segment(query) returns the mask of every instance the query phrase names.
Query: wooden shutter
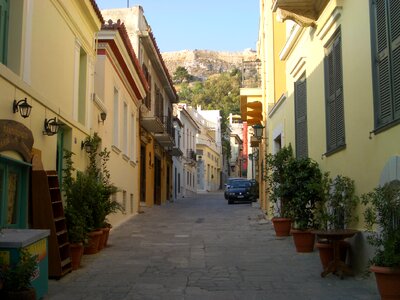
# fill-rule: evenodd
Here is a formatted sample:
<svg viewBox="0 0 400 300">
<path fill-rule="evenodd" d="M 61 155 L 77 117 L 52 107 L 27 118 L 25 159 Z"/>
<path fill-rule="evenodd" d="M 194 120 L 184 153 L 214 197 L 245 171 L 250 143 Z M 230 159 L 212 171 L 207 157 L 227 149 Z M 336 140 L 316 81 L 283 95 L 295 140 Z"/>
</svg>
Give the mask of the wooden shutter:
<svg viewBox="0 0 400 300">
<path fill-rule="evenodd" d="M 388 1 L 389 11 L 389 15 L 390 25 L 389 23 L 390 40 L 391 72 L 393 90 L 393 99 L 394 119 L 400 118 L 400 1 Z"/>
<path fill-rule="evenodd" d="M 335 40 L 328 54 L 325 59 L 325 73 L 326 95 L 326 110 L 327 150 L 329 152 L 341 146 L 345 145 L 344 107 L 343 86 L 343 79 L 341 47 L 341 38 L 340 34 Z"/>
<path fill-rule="evenodd" d="M 387 13 L 386 0 L 377 0 L 375 6 L 376 28 L 376 56 L 377 96 L 378 98 L 376 108 L 377 109 L 376 122 L 377 127 L 380 127 L 388 123 L 393 120 L 391 83 L 390 76 L 390 63 L 389 54 L 388 31 L 387 22 L 388 24 Z"/>
<path fill-rule="evenodd" d="M 9 11 L 9 0 L 0 0 L 0 62 L 4 64 L 8 63 L 7 62 L 7 55 L 8 33 Z"/>
<path fill-rule="evenodd" d="M 307 125 L 307 104 L 306 83 L 306 79 L 295 82 L 295 123 L 296 145 L 296 157 L 301 158 L 308 157 L 308 148 Z"/>
</svg>

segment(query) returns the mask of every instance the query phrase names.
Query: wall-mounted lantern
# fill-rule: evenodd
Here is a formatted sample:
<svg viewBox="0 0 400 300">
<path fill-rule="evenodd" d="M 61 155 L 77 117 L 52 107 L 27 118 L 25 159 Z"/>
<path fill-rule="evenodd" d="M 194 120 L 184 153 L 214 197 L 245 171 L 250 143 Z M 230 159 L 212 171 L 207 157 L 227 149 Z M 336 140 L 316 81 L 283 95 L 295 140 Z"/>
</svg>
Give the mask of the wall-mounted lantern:
<svg viewBox="0 0 400 300">
<path fill-rule="evenodd" d="M 49 119 L 45 119 L 44 124 L 44 129 L 43 134 L 46 135 L 51 136 L 57 134 L 59 129 L 60 124 L 57 122 L 57 118 L 56 117 Z"/>
<path fill-rule="evenodd" d="M 18 100 L 14 100 L 13 105 L 13 112 L 15 113 L 19 111 L 21 116 L 24 118 L 25 118 L 29 117 L 31 112 L 32 106 L 27 103 L 27 98 L 17 101 Z"/>
</svg>

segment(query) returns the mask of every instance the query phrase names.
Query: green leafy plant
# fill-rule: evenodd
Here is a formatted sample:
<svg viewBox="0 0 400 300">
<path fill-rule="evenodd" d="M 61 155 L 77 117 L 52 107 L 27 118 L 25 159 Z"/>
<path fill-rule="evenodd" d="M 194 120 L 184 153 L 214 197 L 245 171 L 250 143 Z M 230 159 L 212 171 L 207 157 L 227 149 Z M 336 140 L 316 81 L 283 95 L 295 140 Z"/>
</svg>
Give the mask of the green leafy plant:
<svg viewBox="0 0 400 300">
<path fill-rule="evenodd" d="M 287 203 L 287 212 L 294 222 L 294 228 L 301 230 L 318 227 L 314 214 L 315 214 L 316 208 L 324 199 L 324 182 L 327 178 L 327 174 L 323 174 L 316 162 L 309 158 L 303 158 L 290 160 L 286 169 L 285 178 L 284 182 L 281 185 L 290 197 Z"/>
<path fill-rule="evenodd" d="M 83 174 L 79 171 L 75 179 L 73 176 L 74 170 L 72 157 L 74 154 L 70 151 L 64 149 L 64 157 L 65 167 L 63 170 L 63 185 L 62 187 L 66 197 L 66 203 L 65 214 L 67 226 L 69 241 L 72 243 L 80 243 L 86 240 L 90 224 L 87 224 L 86 219 L 89 214 L 90 216 L 90 207 L 86 201 L 82 201 L 82 197 L 85 197 L 89 191 L 88 191 L 85 178 Z"/>
<path fill-rule="evenodd" d="M 266 168 L 264 174 L 264 180 L 266 181 L 267 191 L 269 194 L 269 198 L 272 204 L 271 208 L 275 216 L 280 217 L 290 217 L 289 213 L 286 209 L 287 203 L 293 196 L 292 189 L 288 188 L 289 186 L 285 184 L 286 178 L 291 175 L 288 172 L 288 166 L 291 161 L 294 160 L 292 148 L 290 144 L 287 146 L 282 148 L 275 154 L 267 154 L 265 159 L 266 163 Z"/>
<path fill-rule="evenodd" d="M 323 178 L 323 184 L 325 193 L 324 200 L 319 203 L 315 214 L 316 220 L 320 229 L 343 229 L 352 223 L 358 220 L 358 217 L 353 213 L 359 202 L 359 198 L 355 194 L 355 185 L 353 180 L 347 176 L 338 175 L 333 180 L 327 177 L 327 176 Z"/>
<path fill-rule="evenodd" d="M 361 195 L 362 202 L 366 207 L 364 215 L 367 231 L 371 234 L 367 237 L 367 241 L 375 248 L 375 253 L 370 263 L 378 266 L 389 267 L 400 267 L 400 180 L 394 180 L 381 187 L 377 187 L 371 192 Z"/>
<path fill-rule="evenodd" d="M 31 280 L 37 267 L 37 255 L 32 256 L 26 248 L 20 249 L 20 254 L 19 261 L 14 265 L 6 266 L 2 266 L 0 274 L 0 277 L 3 283 L 3 291 L 22 291 L 32 289 Z"/>
</svg>

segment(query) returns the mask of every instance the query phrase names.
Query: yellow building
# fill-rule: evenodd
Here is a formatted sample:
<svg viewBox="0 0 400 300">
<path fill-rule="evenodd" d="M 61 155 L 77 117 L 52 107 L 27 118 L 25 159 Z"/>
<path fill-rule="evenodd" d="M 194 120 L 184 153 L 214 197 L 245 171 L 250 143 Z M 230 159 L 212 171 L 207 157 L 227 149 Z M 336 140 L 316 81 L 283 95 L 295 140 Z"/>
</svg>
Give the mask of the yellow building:
<svg viewBox="0 0 400 300">
<path fill-rule="evenodd" d="M 140 185 L 140 127 L 139 120 L 141 100 L 145 98 L 148 90 L 148 85 L 131 44 L 125 26 L 120 22 L 115 23 L 107 23 L 102 26 L 102 30 L 98 34 L 98 40 L 95 79 L 95 94 L 93 98 L 93 121 L 92 128 L 102 139 L 101 147 L 110 150 L 109 170 L 111 176 L 110 180 L 117 186 L 119 192 L 114 196 L 124 209 L 123 213 L 119 212 L 109 216 L 109 221 L 113 226 L 124 221 L 139 211 Z"/>
<path fill-rule="evenodd" d="M 141 167 L 140 180 L 140 205 L 151 206 L 155 204 L 161 204 L 172 199 L 173 186 L 172 177 L 173 172 L 172 163 L 172 155 L 175 144 L 175 136 L 172 122 L 173 118 L 172 111 L 173 113 L 172 103 L 177 103 L 178 97 L 167 69 L 165 65 L 151 29 L 148 24 L 141 6 L 136 6 L 124 9 L 114 9 L 101 11 L 106 19 L 111 19 L 115 21 L 119 19 L 125 24 L 133 49 L 138 55 L 139 62 L 149 86 L 149 92 L 146 98 L 140 103 L 140 123 L 141 127 L 140 132 L 141 141 L 140 152 L 140 163 Z"/>
<path fill-rule="evenodd" d="M 27 227 L 27 197 L 29 193 L 27 181 L 30 176 L 28 165 L 32 163 L 32 154 L 34 152 L 33 169 L 55 170 L 61 175 L 64 148 L 74 152 L 75 168 L 82 170 L 86 167 L 87 156 L 81 149 L 81 141 L 92 132 L 90 128 L 92 117 L 90 107 L 90 100 L 93 93 L 93 76 L 96 53 L 95 37 L 103 21 L 100 11 L 94 1 L 85 0 L 57 1 L 36 1 L 14 0 L 0 2 L 0 11 L 10 17 L 1 19 L 0 30 L 0 88 L 2 92 L 0 102 L 0 170 L 5 171 L 6 181 L 0 181 L 0 226 L 15 227 Z M 24 105 L 24 99 L 32 107 L 29 117 L 23 118 Z M 4 193 L 11 187 L 15 190 L 13 194 Z M 10 210 L 5 207 L 14 208 Z"/>
<path fill-rule="evenodd" d="M 266 101 L 270 104 L 264 111 L 268 137 L 268 153 L 275 153 L 282 146 L 292 144 L 296 157 L 309 157 L 317 161 L 323 171 L 329 171 L 332 178 L 338 175 L 345 175 L 355 180 L 357 195 L 371 191 L 374 187 L 394 179 L 399 179 L 399 151 L 397 140 L 400 133 L 397 99 L 398 74 L 400 61 L 396 57 L 399 37 L 393 29 L 400 25 L 398 19 L 388 17 L 389 12 L 386 8 L 390 1 L 352 1 L 330 0 L 310 1 L 273 0 L 275 1 L 261 1 L 261 14 L 266 25 L 263 28 L 267 41 L 263 45 L 265 92 Z M 361 206 L 355 213 L 361 218 L 352 227 L 363 230 L 364 226 Z M 364 252 L 366 247 L 365 239 L 360 237 L 354 240 L 354 246 Z M 353 263 L 358 268 L 366 263 L 366 255 L 359 255 Z"/>
</svg>

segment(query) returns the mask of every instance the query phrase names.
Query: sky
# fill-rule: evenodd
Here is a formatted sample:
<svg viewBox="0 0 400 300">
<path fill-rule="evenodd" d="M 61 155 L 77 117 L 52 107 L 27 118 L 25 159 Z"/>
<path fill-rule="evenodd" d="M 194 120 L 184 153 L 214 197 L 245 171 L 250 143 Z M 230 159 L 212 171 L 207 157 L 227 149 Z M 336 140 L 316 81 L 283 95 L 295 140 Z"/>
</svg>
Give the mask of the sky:
<svg viewBox="0 0 400 300">
<path fill-rule="evenodd" d="M 138 0 L 95 0 L 100 9 L 121 8 L 126 8 L 129 1 L 129 6 L 141 5 L 148 23 L 152 29 L 154 35 L 161 52 L 165 52 L 187 50 L 242 51 L 249 48 L 255 49 L 258 36 L 259 16 L 259 0 Z"/>
</svg>

